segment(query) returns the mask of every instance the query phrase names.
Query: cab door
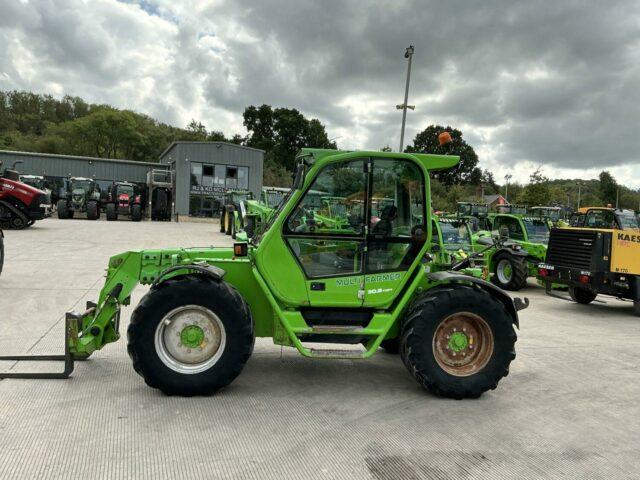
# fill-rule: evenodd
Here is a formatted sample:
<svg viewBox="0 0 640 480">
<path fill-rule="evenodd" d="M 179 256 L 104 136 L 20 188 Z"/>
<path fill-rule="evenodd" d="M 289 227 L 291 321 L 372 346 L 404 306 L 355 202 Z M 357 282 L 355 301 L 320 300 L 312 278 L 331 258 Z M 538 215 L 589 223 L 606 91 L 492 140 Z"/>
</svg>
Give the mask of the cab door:
<svg viewBox="0 0 640 480">
<path fill-rule="evenodd" d="M 375 307 L 386 307 L 399 295 L 407 282 L 413 269 L 417 268 L 416 260 L 426 241 L 430 216 L 426 210 L 426 194 L 427 184 L 422 169 L 415 163 L 407 159 L 373 158 L 370 167 L 369 203 L 375 201 L 384 205 L 376 216 L 370 216 L 366 237 L 364 306 Z"/>
<path fill-rule="evenodd" d="M 320 171 L 315 179 L 286 220 L 283 230 L 283 235 L 286 245 L 304 273 L 308 299 L 311 306 L 318 307 L 324 306 L 355 307 L 362 306 L 364 290 L 364 254 L 367 211 L 368 159 L 361 158 L 329 164 Z M 334 208 L 331 212 L 327 211 L 329 204 Z"/>
</svg>

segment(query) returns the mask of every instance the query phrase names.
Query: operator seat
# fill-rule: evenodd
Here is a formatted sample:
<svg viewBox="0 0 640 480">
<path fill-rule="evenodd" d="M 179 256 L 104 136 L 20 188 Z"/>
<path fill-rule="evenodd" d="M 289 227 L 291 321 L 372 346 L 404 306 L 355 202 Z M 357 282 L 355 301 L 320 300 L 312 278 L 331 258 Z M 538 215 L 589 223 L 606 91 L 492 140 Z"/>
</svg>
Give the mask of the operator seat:
<svg viewBox="0 0 640 480">
<path fill-rule="evenodd" d="M 390 236 L 393 230 L 393 226 L 392 222 L 396 219 L 397 215 L 397 207 L 394 205 L 387 205 L 382 209 L 381 216 L 380 220 L 375 224 L 372 230 L 373 235 L 386 237 Z"/>
</svg>

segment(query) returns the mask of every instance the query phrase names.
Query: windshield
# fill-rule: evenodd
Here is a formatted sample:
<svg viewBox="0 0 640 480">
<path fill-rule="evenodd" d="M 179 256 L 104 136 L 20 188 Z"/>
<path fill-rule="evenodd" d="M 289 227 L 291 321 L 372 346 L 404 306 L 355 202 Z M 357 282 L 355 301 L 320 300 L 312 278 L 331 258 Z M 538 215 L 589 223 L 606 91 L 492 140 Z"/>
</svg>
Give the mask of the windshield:
<svg viewBox="0 0 640 480">
<path fill-rule="evenodd" d="M 440 221 L 440 227 L 442 234 L 442 238 L 445 249 L 449 251 L 456 251 L 462 248 L 465 249 L 471 245 L 471 241 L 468 229 L 464 222 L 444 222 Z"/>
<path fill-rule="evenodd" d="M 41 190 L 44 190 L 45 186 L 45 180 L 42 178 L 33 177 L 29 178 L 24 178 L 24 176 L 21 180 L 21 181 L 26 184 L 32 186 Z"/>
<path fill-rule="evenodd" d="M 269 208 L 275 208 L 281 203 L 284 198 L 284 193 L 279 191 L 267 191 L 266 194 L 266 203 Z"/>
<path fill-rule="evenodd" d="M 118 195 L 125 194 L 132 196 L 134 192 L 134 190 L 133 186 L 129 185 L 119 185 L 117 189 Z"/>
<path fill-rule="evenodd" d="M 638 219 L 633 212 L 629 211 L 624 211 L 622 212 L 618 212 L 616 216 L 617 216 L 621 229 L 625 230 L 626 229 L 639 229 Z"/>
<path fill-rule="evenodd" d="M 549 226 L 545 221 L 536 219 L 522 219 L 526 229 L 529 242 L 536 243 L 547 243 L 549 239 Z"/>
<path fill-rule="evenodd" d="M 72 182 L 72 190 L 81 190 L 79 189 L 85 190 L 89 190 L 90 188 L 91 182 L 87 180 L 76 180 Z"/>
</svg>

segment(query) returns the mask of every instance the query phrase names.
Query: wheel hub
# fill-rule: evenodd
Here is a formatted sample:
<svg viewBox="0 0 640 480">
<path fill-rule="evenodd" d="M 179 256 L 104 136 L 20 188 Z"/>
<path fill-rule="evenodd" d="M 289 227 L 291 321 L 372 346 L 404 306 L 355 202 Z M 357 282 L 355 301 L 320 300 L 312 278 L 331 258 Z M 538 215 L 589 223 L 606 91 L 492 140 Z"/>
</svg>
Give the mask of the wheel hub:
<svg viewBox="0 0 640 480">
<path fill-rule="evenodd" d="M 205 335 L 203 330 L 200 326 L 196 325 L 190 325 L 185 327 L 180 334 L 181 341 L 183 345 L 189 348 L 195 348 L 201 346 L 205 339 Z"/>
<path fill-rule="evenodd" d="M 180 373 L 193 374 L 202 372 L 214 365 L 222 355 L 226 342 L 226 334 L 224 326 L 218 316 L 207 308 L 197 305 L 186 305 L 169 312 L 161 321 L 156 329 L 155 338 L 156 353 L 162 362 L 171 369 Z"/>
<path fill-rule="evenodd" d="M 461 352 L 468 348 L 469 343 L 469 339 L 465 332 L 455 332 L 451 333 L 449 340 L 448 345 L 451 350 L 457 353 Z"/>
<path fill-rule="evenodd" d="M 433 337 L 433 350 L 435 358 L 440 367 L 448 373 L 455 376 L 468 376 L 477 373 L 487 364 L 493 353 L 494 343 L 492 331 L 486 321 L 476 314 L 469 312 L 460 312 L 451 315 L 442 320 Z"/>
</svg>

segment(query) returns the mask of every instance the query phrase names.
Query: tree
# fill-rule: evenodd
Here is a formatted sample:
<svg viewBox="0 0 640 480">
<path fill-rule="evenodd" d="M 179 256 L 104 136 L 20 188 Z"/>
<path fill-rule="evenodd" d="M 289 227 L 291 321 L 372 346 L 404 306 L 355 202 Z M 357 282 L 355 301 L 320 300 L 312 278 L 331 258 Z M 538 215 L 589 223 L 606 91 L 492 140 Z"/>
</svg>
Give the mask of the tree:
<svg viewBox="0 0 640 480">
<path fill-rule="evenodd" d="M 525 188 L 522 197 L 523 203 L 531 206 L 544 205 L 548 204 L 550 199 L 549 179 L 542 174 L 542 167 L 538 167 L 530 176 L 530 182 Z"/>
<path fill-rule="evenodd" d="M 294 168 L 296 154 L 304 147 L 325 148 L 337 148 L 336 143 L 329 141 L 324 125 L 317 119 L 308 119 L 296 109 L 284 108 L 273 109 L 270 105 L 261 105 L 260 107 L 250 106 L 246 108 L 243 115 L 244 121 L 243 123 L 249 133 L 245 143 L 249 146 L 265 150 L 265 165 L 279 165 L 290 171 Z"/>
<path fill-rule="evenodd" d="M 607 171 L 602 171 L 599 176 L 599 191 L 602 202 L 606 205 L 608 204 L 615 205 L 618 188 L 618 184 L 612 175 Z"/>
<path fill-rule="evenodd" d="M 460 162 L 456 167 L 446 170 L 432 173 L 432 176 L 444 184 L 450 186 L 456 184 L 478 184 L 481 180 L 482 174 L 481 170 L 477 167 L 478 162 L 478 158 L 473 148 L 463 140 L 461 131 L 448 126 L 446 128 L 439 125 L 432 125 L 416 135 L 412 145 L 407 146 L 405 151 L 412 152 L 439 154 L 448 154 L 460 156 Z M 438 135 L 445 131 L 449 132 L 452 138 L 452 142 L 444 146 L 439 146 Z"/>
</svg>

